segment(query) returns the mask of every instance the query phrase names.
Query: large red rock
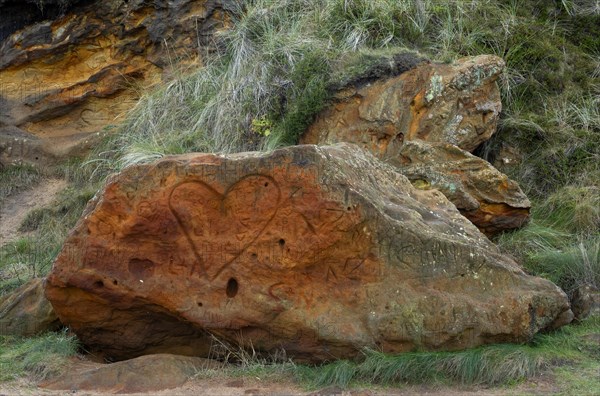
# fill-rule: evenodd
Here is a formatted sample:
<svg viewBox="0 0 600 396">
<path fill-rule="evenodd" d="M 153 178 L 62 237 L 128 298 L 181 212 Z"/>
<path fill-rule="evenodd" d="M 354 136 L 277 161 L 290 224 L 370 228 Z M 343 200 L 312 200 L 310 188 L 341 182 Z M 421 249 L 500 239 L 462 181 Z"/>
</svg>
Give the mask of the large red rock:
<svg viewBox="0 0 600 396">
<path fill-rule="evenodd" d="M 526 275 L 514 261 L 504 255 L 437 190 L 418 190 L 403 176 L 355 145 L 341 144 L 329 147 L 296 146 L 269 153 L 245 153 L 225 156 L 202 154 L 167 157 L 155 163 L 130 167 L 110 179 L 103 190 L 92 200 L 61 251 L 48 278 L 46 293 L 62 322 L 75 332 L 89 349 L 120 359 L 153 352 L 175 351 L 202 356 L 208 354 L 208 332 L 226 340 L 267 352 L 284 349 L 295 359 L 317 361 L 355 356 L 363 346 L 400 353 L 418 348 L 433 350 L 460 349 L 488 343 L 526 341 L 539 330 L 561 326 L 573 318 L 565 294 L 550 281 Z"/>
</svg>

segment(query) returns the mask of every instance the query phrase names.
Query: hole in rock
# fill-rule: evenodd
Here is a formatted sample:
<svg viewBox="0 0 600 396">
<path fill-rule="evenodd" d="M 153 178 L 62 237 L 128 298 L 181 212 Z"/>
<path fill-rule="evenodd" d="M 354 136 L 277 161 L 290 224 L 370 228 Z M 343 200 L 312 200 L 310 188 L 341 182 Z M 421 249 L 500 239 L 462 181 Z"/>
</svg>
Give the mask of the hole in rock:
<svg viewBox="0 0 600 396">
<path fill-rule="evenodd" d="M 118 281 L 117 280 L 113 280 L 113 284 L 116 285 L 118 285 Z"/>
<path fill-rule="evenodd" d="M 99 280 L 93 283 L 94 287 L 99 288 L 105 287 L 104 286 L 104 285 L 103 281 Z"/>
<path fill-rule="evenodd" d="M 285 241 L 284 239 L 280 239 L 279 242 L 278 242 L 281 247 L 283 247 L 285 245 Z"/>
<path fill-rule="evenodd" d="M 152 276 L 154 272 L 154 264 L 151 260 L 145 259 L 136 258 L 132 258 L 129 262 L 128 268 L 130 273 L 132 274 L 134 278 L 140 279 L 147 278 Z"/>
<path fill-rule="evenodd" d="M 264 186 L 267 187 L 268 187 L 269 183 L 267 182 L 265 182 Z"/>
<path fill-rule="evenodd" d="M 349 206 L 347 207 L 347 211 L 351 211 L 352 208 Z"/>
<path fill-rule="evenodd" d="M 201 302 L 197 302 L 198 307 L 202 307 L 203 305 L 203 303 Z"/>
<path fill-rule="evenodd" d="M 238 292 L 238 288 L 239 288 L 237 280 L 234 278 L 230 278 L 227 284 L 226 291 L 226 293 L 229 298 L 232 298 L 236 296 Z"/>
</svg>

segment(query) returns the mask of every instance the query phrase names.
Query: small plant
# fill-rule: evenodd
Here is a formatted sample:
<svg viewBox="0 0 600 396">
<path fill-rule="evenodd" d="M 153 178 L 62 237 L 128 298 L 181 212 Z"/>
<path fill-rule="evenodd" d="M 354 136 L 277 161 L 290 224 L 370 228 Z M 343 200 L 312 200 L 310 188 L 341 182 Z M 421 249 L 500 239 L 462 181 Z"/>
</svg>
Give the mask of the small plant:
<svg viewBox="0 0 600 396">
<path fill-rule="evenodd" d="M 272 121 L 267 119 L 265 115 L 258 119 L 253 119 L 251 125 L 252 132 L 264 137 L 268 137 L 270 136 L 273 125 Z"/>
</svg>

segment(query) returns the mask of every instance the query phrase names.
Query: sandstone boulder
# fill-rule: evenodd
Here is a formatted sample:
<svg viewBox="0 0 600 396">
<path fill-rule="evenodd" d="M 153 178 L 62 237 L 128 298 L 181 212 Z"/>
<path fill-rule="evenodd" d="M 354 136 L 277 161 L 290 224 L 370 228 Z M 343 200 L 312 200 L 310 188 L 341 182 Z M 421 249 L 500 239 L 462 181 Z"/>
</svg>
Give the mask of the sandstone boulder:
<svg viewBox="0 0 600 396">
<path fill-rule="evenodd" d="M 86 140 L 107 126 L 117 124 L 124 114 L 134 106 L 140 87 L 155 83 L 170 73 L 172 65 L 199 62 L 198 54 L 208 52 L 214 47 L 213 34 L 227 25 L 231 0 L 186 0 L 174 2 L 160 0 L 149 3 L 144 1 L 93 1 L 79 2 L 57 1 L 0 2 L 0 120 L 0 127 L 15 127 L 42 140 L 34 143 L 26 140 L 25 149 L 33 151 L 41 149 L 46 155 L 21 155 L 21 149 L 4 150 L 12 156 L 0 158 L 1 163 L 43 163 L 45 156 L 68 156 L 88 147 Z M 67 3 L 75 3 L 65 12 Z M 41 3 L 46 7 L 43 11 L 38 8 Z M 5 134 L 0 130 L 0 139 Z"/>
<path fill-rule="evenodd" d="M 459 210 L 466 217 L 488 236 L 500 231 L 520 227 L 528 221 L 531 204 L 516 182 L 512 181 L 486 161 L 450 144 L 420 141 L 419 139 L 405 142 L 401 149 L 398 157 L 388 159 L 418 188 L 434 188 L 440 190 Z"/>
<path fill-rule="evenodd" d="M 368 149 L 381 158 L 394 157 L 404 141 L 418 139 L 434 142 L 450 143 L 471 152 L 495 133 L 498 119 L 502 106 L 496 81 L 504 67 L 504 61 L 497 56 L 484 55 L 461 59 L 453 64 L 443 64 L 424 62 L 413 62 L 414 67 L 390 78 L 359 80 L 340 90 L 334 97 L 334 103 L 319 115 L 302 138 L 302 143 L 315 144 L 329 144 L 339 142 L 352 142 Z M 403 64 L 408 63 L 402 58 Z"/>
<path fill-rule="evenodd" d="M 206 356 L 209 343 L 208 334 L 267 353 L 282 349 L 297 360 L 320 361 L 355 356 L 363 346 L 399 353 L 419 348 L 434 350 L 460 349 L 487 343 L 526 341 L 538 331 L 566 324 L 573 318 L 566 295 L 550 281 L 526 275 L 514 261 L 504 255 L 438 191 L 416 190 L 404 176 L 354 145 L 341 144 L 329 147 L 297 146 L 266 153 L 244 153 L 231 155 L 195 154 L 167 157 L 155 163 L 130 167 L 109 179 L 103 191 L 92 200 L 58 256 L 49 275 L 46 293 L 62 322 L 69 326 L 90 350 L 101 350 L 118 359 L 176 349 L 187 354 Z"/>
<path fill-rule="evenodd" d="M 51 305 L 44 295 L 44 280 L 39 278 L 34 278 L 11 293 L 4 296 L 0 297 L 0 335 L 31 336 L 49 330 L 55 330 L 61 325 Z"/>
<path fill-rule="evenodd" d="M 379 158 L 398 167 L 400 171 L 412 180 L 418 180 L 439 189 L 477 226 L 488 235 L 522 226 L 529 218 L 530 203 L 517 184 L 496 170 L 485 161 L 468 154 L 495 133 L 501 107 L 500 96 L 496 81 L 504 66 L 503 60 L 494 56 L 482 56 L 461 59 L 454 64 L 434 64 L 415 57 L 408 63 L 406 54 L 393 60 L 393 64 L 399 59 L 404 67 L 392 69 L 400 74 L 386 73 L 380 78 L 356 79 L 338 92 L 332 105 L 320 114 L 301 139 L 302 143 L 327 144 L 339 142 L 353 142 L 369 150 Z"/>
<path fill-rule="evenodd" d="M 122 362 L 107 364 L 92 364 L 69 371 L 60 377 L 41 384 L 42 388 L 53 390 L 65 390 L 73 392 L 84 391 L 102 392 L 124 394 L 132 393 L 153 392 L 175 388 L 183 385 L 192 377 L 202 370 L 219 368 L 223 366 L 218 362 L 196 357 L 191 357 L 163 354 L 144 356 Z"/>
</svg>

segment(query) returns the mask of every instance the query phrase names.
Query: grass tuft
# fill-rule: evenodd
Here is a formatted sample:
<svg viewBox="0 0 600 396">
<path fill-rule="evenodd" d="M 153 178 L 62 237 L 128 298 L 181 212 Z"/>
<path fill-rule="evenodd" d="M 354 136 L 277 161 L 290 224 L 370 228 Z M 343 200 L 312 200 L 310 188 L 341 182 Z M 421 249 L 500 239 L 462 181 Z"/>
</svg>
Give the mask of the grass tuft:
<svg viewBox="0 0 600 396">
<path fill-rule="evenodd" d="M 27 377 L 37 382 L 60 374 L 67 366 L 68 358 L 76 354 L 78 347 L 78 342 L 75 336 L 69 335 L 64 331 L 57 333 L 48 333 L 31 338 L 21 338 L 9 336 L 0 336 L 0 381 L 8 381 L 17 379 L 21 377 Z"/>
<path fill-rule="evenodd" d="M 38 183 L 44 177 L 41 170 L 35 167 L 22 165 L 24 166 L 14 166 L 0 167 L 0 206 L 4 200 L 10 196 L 19 192 L 25 190 Z"/>
<path fill-rule="evenodd" d="M 367 383 L 388 386 L 396 386 L 406 384 L 428 384 L 495 385 L 515 383 L 559 367 L 580 365 L 600 368 L 597 360 L 600 349 L 588 335 L 596 336 L 600 330 L 600 321 L 596 318 L 591 318 L 577 326 L 571 325 L 549 334 L 537 334 L 531 344 L 521 345 L 510 344 L 484 346 L 459 352 L 413 352 L 391 355 L 372 350 L 365 350 L 363 359 L 359 361 L 342 360 L 316 367 L 298 366 L 293 369 L 297 377 L 314 388 L 329 386 L 336 386 L 347 388 L 355 384 Z M 600 384 L 597 378 L 590 381 Z"/>
</svg>

